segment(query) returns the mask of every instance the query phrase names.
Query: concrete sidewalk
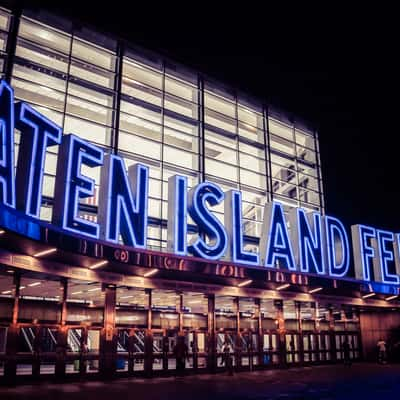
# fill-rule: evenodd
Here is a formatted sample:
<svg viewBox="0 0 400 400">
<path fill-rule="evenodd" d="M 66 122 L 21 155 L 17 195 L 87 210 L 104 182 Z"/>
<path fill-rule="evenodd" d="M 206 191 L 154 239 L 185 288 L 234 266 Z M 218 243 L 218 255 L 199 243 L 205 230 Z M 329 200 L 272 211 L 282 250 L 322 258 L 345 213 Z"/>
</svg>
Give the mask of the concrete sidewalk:
<svg viewBox="0 0 400 400">
<path fill-rule="evenodd" d="M 86 400 L 90 399 L 103 400 L 143 399 L 148 400 L 158 400 L 162 399 L 175 400 L 209 400 L 213 399 L 224 400 L 236 400 L 243 399 L 256 400 L 276 399 L 355 400 L 386 399 L 390 396 L 394 399 L 400 399 L 400 365 L 381 365 L 366 363 L 359 363 L 349 367 L 341 365 L 319 366 L 255 372 L 237 373 L 233 377 L 226 374 L 188 376 L 181 378 L 163 378 L 145 379 L 137 378 L 121 379 L 109 382 L 101 382 L 97 381 L 80 383 L 26 385 L 13 388 L 0 388 L 0 399 L 23 399 Z"/>
</svg>

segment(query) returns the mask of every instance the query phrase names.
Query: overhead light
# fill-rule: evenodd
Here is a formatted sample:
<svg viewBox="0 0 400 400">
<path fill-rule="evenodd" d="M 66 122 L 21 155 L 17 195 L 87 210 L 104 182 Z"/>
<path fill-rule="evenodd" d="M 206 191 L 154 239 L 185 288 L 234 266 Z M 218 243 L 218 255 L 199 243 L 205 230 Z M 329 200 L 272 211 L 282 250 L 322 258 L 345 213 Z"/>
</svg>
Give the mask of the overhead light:
<svg viewBox="0 0 400 400">
<path fill-rule="evenodd" d="M 8 270 L 5 272 L 10 273 L 14 273 L 14 271 L 12 270 Z"/>
<path fill-rule="evenodd" d="M 50 248 L 52 249 L 45 250 L 37 253 L 32 256 L 36 257 L 39 257 L 53 253 L 57 251 L 57 248 Z"/>
<path fill-rule="evenodd" d="M 398 295 L 394 295 L 392 296 L 388 297 L 384 300 L 388 301 L 398 298 Z"/>
<path fill-rule="evenodd" d="M 198 304 L 202 303 L 202 300 L 192 300 L 187 302 L 189 303 L 187 304 Z"/>
<path fill-rule="evenodd" d="M 120 299 L 125 299 L 135 297 L 133 295 L 130 295 L 126 296 L 121 296 Z"/>
<path fill-rule="evenodd" d="M 6 290 L 8 291 L 3 291 L 2 294 L 7 294 L 12 293 L 12 290 Z"/>
<path fill-rule="evenodd" d="M 247 285 L 251 283 L 253 281 L 250 279 L 245 281 L 244 281 L 238 284 L 238 287 L 242 287 Z"/>
<path fill-rule="evenodd" d="M 0 231 L 0 235 L 6 233 L 4 232 L 6 231 L 1 229 Z"/>
<path fill-rule="evenodd" d="M 324 287 L 317 287 L 319 288 L 315 288 L 309 291 L 310 294 L 318 292 L 324 289 L 322 288 Z"/>
<path fill-rule="evenodd" d="M 362 296 L 363 299 L 369 298 L 370 297 L 375 296 L 375 293 L 373 292 Z"/>
<path fill-rule="evenodd" d="M 31 287 L 37 286 L 42 284 L 40 283 L 42 282 L 35 282 L 27 285 Z"/>
<path fill-rule="evenodd" d="M 90 266 L 88 267 L 91 269 L 95 269 L 103 266 L 109 263 L 108 262 L 107 260 L 102 260 L 104 261 L 101 261 Z"/>
<path fill-rule="evenodd" d="M 291 285 L 289 284 L 284 284 L 282 285 L 277 287 L 276 290 L 282 290 L 287 288 Z"/>
<path fill-rule="evenodd" d="M 71 295 L 75 295 L 83 293 L 82 291 L 79 291 L 71 293 Z"/>
<path fill-rule="evenodd" d="M 91 292 L 101 290 L 101 288 L 99 287 L 97 288 L 93 288 L 88 290 L 88 292 Z"/>
<path fill-rule="evenodd" d="M 20 286 L 19 290 L 20 289 L 21 290 L 25 289 L 25 286 Z"/>
<path fill-rule="evenodd" d="M 158 269 L 154 269 L 152 270 L 147 272 L 142 276 L 146 277 L 149 277 L 155 275 L 158 271 Z"/>
</svg>

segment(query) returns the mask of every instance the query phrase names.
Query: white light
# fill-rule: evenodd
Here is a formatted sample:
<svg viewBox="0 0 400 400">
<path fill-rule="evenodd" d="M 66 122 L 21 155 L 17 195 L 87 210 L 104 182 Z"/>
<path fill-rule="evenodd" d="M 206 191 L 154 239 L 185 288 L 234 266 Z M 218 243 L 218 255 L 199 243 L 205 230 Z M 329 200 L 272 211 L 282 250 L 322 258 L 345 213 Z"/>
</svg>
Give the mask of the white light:
<svg viewBox="0 0 400 400">
<path fill-rule="evenodd" d="M 71 295 L 75 295 L 83 293 L 82 291 L 79 291 L 71 293 Z"/>
<path fill-rule="evenodd" d="M 25 286 L 20 286 L 19 290 L 20 289 L 21 290 L 25 289 Z"/>
<path fill-rule="evenodd" d="M 319 288 L 315 288 L 309 291 L 310 294 L 318 292 L 324 289 L 321 287 L 317 287 Z"/>
<path fill-rule="evenodd" d="M 363 299 L 369 298 L 370 297 L 375 296 L 375 293 L 373 292 L 362 296 Z"/>
<path fill-rule="evenodd" d="M 5 233 L 5 230 L 0 230 L 0 235 Z"/>
<path fill-rule="evenodd" d="M 146 277 L 149 277 L 155 275 L 158 271 L 158 269 L 154 269 L 152 270 L 147 272 L 142 276 Z"/>
<path fill-rule="evenodd" d="M 120 299 L 125 299 L 135 297 L 133 295 L 130 295 L 126 296 L 121 296 Z"/>
<path fill-rule="evenodd" d="M 91 269 L 95 269 L 103 266 L 109 263 L 108 262 L 107 260 L 103 260 L 105 261 L 101 261 L 90 266 L 89 268 Z"/>
<path fill-rule="evenodd" d="M 12 293 L 12 290 L 6 290 L 8 291 L 3 291 L 2 294 L 7 294 Z"/>
<path fill-rule="evenodd" d="M 276 288 L 276 290 L 282 290 L 289 287 L 291 285 L 289 284 L 284 284 Z"/>
<path fill-rule="evenodd" d="M 247 280 L 238 284 L 238 287 L 242 287 L 247 285 L 251 283 L 253 281 L 250 279 L 248 280 Z"/>
<path fill-rule="evenodd" d="M 10 273 L 14 273 L 14 271 L 12 270 L 8 270 L 5 272 Z"/>
<path fill-rule="evenodd" d="M 193 301 L 188 301 L 188 304 L 198 304 L 202 303 L 202 300 L 191 300 Z"/>
<path fill-rule="evenodd" d="M 37 286 L 42 284 L 40 283 L 42 282 L 35 282 L 27 285 L 31 287 Z"/>
<path fill-rule="evenodd" d="M 388 297 L 384 300 L 388 301 L 398 298 L 398 295 L 394 295 L 392 296 Z"/>
<path fill-rule="evenodd" d="M 88 292 L 91 292 L 101 290 L 100 286 L 99 288 L 93 288 L 88 290 Z"/>
<path fill-rule="evenodd" d="M 57 251 L 57 248 L 50 248 L 52 249 L 45 250 L 37 253 L 32 256 L 37 257 L 38 257 L 46 255 L 53 253 Z"/>
</svg>

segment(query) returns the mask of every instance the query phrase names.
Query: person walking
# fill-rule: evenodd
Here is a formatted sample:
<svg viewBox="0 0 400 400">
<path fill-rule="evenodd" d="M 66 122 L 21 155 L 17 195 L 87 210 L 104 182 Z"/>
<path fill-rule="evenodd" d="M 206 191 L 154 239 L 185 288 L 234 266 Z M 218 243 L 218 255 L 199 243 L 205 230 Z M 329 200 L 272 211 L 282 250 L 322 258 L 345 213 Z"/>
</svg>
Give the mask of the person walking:
<svg viewBox="0 0 400 400">
<path fill-rule="evenodd" d="M 347 338 L 346 338 L 343 343 L 342 345 L 344 365 L 351 366 L 352 364 L 350 356 L 350 344 Z"/>
<path fill-rule="evenodd" d="M 377 343 L 378 355 L 378 362 L 379 364 L 383 364 L 386 363 L 386 342 L 381 338 L 380 338 Z"/>
<path fill-rule="evenodd" d="M 185 371 L 185 363 L 187 358 L 188 360 L 188 347 L 185 342 L 185 338 L 183 336 L 179 336 L 176 344 L 173 349 L 173 351 L 176 361 L 176 370 L 178 375 L 183 376 Z"/>
<path fill-rule="evenodd" d="M 225 342 L 222 349 L 223 354 L 220 366 L 221 365 L 225 364 L 227 370 L 229 375 L 233 376 L 233 363 L 231 351 L 231 347 L 227 341 L 225 341 Z"/>
</svg>

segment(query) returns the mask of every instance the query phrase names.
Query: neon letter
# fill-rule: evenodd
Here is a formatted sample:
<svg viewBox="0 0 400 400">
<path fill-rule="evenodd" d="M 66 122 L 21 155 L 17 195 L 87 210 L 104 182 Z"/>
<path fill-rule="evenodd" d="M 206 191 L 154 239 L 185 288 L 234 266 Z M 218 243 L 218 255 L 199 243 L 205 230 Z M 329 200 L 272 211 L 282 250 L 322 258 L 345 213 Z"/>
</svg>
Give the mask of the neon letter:
<svg viewBox="0 0 400 400">
<path fill-rule="evenodd" d="M 373 260 L 375 256 L 375 250 L 373 246 L 368 243 L 369 239 L 376 239 L 376 232 L 374 228 L 368 226 L 362 225 L 353 225 L 351 228 L 352 235 L 352 239 L 354 251 L 354 257 L 355 275 L 356 279 L 368 281 L 371 281 L 370 264 L 369 260 Z"/>
<path fill-rule="evenodd" d="M 323 218 L 325 226 L 325 239 L 327 258 L 327 264 L 330 276 L 337 277 L 342 277 L 347 274 L 350 264 L 349 243 L 346 231 L 341 221 L 331 216 L 324 216 Z M 340 250 L 341 258 L 339 264 L 337 254 Z"/>
<path fill-rule="evenodd" d="M 389 273 L 388 268 L 388 262 L 394 261 L 394 257 L 393 250 L 388 250 L 385 243 L 389 242 L 393 243 L 394 239 L 394 234 L 391 232 L 381 230 L 377 230 L 377 235 L 380 263 L 380 277 L 383 283 L 392 284 L 399 284 L 399 276 Z M 374 278 L 377 279 L 377 277 Z"/>
<path fill-rule="evenodd" d="M 187 255 L 187 178 L 183 176 L 175 175 L 168 178 L 168 201 L 167 242 L 167 250 L 178 255 Z"/>
<path fill-rule="evenodd" d="M 249 252 L 244 250 L 244 248 L 242 214 L 242 210 L 241 206 L 242 202 L 241 192 L 234 190 L 230 190 L 225 194 L 224 211 L 224 221 L 225 227 L 228 233 L 228 246 L 229 250 L 227 254 L 227 259 L 235 263 L 242 263 L 250 265 L 259 265 L 259 257 L 258 253 Z"/>
<path fill-rule="evenodd" d="M 99 220 L 101 228 L 101 238 L 118 244 L 120 234 L 124 244 L 138 248 L 145 248 L 147 239 L 148 209 L 148 182 L 149 172 L 148 167 L 140 164 L 135 164 L 129 167 L 127 177 L 125 164 L 122 158 L 118 156 L 109 154 L 105 156 L 105 162 L 101 174 L 99 206 Z"/>
<path fill-rule="evenodd" d="M 46 150 L 47 147 L 56 145 L 61 142 L 62 130 L 63 129 L 35 110 L 30 105 L 21 102 L 16 105 L 16 128 L 21 131 L 21 137 L 19 154 L 17 166 L 16 182 L 17 202 L 17 208 L 30 216 L 39 218 L 42 195 L 42 189 Z"/>
<path fill-rule="evenodd" d="M 3 80 L 0 83 L 0 202 L 15 209 L 15 190 L 14 167 L 14 93 L 12 88 Z"/>
<path fill-rule="evenodd" d="M 290 217 L 290 227 L 293 240 L 295 258 L 299 266 L 301 271 L 307 273 L 316 271 L 315 272 L 321 275 L 325 274 L 325 264 L 323 254 L 323 244 L 321 224 L 321 217 L 319 213 L 315 212 L 311 213 L 306 213 L 302 208 L 297 208 L 292 211 Z"/>
<path fill-rule="evenodd" d="M 264 218 L 260 243 L 261 264 L 271 268 L 275 267 L 278 260 L 283 260 L 288 269 L 293 271 L 297 269 L 295 262 L 292 248 L 288 232 L 283 208 L 281 204 L 277 202 L 273 202 L 271 203 L 266 203 L 264 210 Z"/>
<path fill-rule="evenodd" d="M 199 234 L 195 241 L 188 247 L 188 251 L 192 254 L 196 256 L 211 260 L 217 260 L 225 253 L 228 239 L 225 229 L 218 219 L 207 209 L 206 202 L 210 205 L 214 206 L 222 202 L 224 198 L 224 193 L 218 186 L 210 182 L 202 182 L 189 191 L 188 210 L 191 217 L 197 225 L 199 230 Z M 209 244 L 202 238 L 205 236 L 209 237 Z"/>
<path fill-rule="evenodd" d="M 78 216 L 79 204 L 79 200 L 85 198 L 94 196 L 95 181 L 81 174 L 82 163 L 92 168 L 103 165 L 103 150 L 72 134 L 64 135 L 59 151 L 57 166 L 57 171 L 55 193 L 55 201 L 53 213 L 53 222 L 65 229 L 72 232 L 97 239 L 99 236 L 99 228 L 98 224 L 84 219 Z"/>
</svg>

